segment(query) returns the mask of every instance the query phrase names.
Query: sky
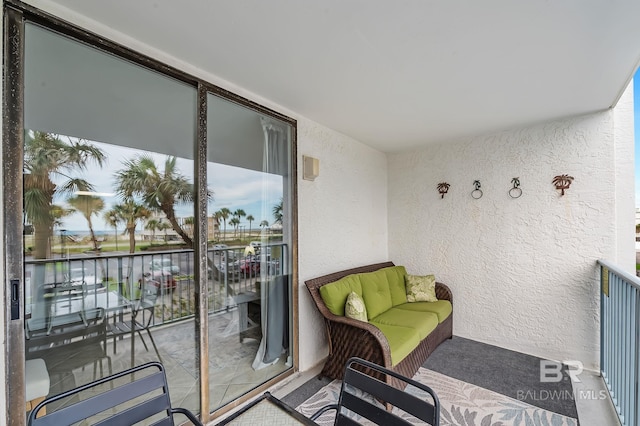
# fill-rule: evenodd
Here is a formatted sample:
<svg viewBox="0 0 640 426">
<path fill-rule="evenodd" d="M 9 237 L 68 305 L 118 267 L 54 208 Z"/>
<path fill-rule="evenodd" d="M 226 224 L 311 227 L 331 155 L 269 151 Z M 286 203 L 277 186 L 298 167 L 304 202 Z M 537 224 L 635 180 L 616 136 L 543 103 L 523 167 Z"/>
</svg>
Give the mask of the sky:
<svg viewBox="0 0 640 426">
<path fill-rule="evenodd" d="M 640 68 L 634 76 L 634 118 L 635 151 L 635 192 L 636 208 L 640 208 Z"/>
<path fill-rule="evenodd" d="M 279 203 L 282 193 L 282 177 L 246 169 L 209 162 L 207 166 L 208 172 L 207 180 L 209 189 L 213 192 L 213 199 L 209 202 L 207 215 L 211 216 L 214 212 L 224 207 L 232 211 L 243 209 L 247 215 L 252 215 L 255 219 L 251 226 L 256 230 L 263 219 L 272 224 L 274 220 L 272 213 L 273 206 Z M 104 212 L 121 201 L 115 193 L 114 174 L 123 168 L 123 162 L 142 153 L 151 155 L 162 172 L 166 155 L 137 150 L 120 146 L 95 142 L 90 142 L 105 152 L 108 162 L 100 168 L 93 165 L 83 172 L 73 172 L 73 177 L 81 177 L 94 185 L 94 192 L 100 193 L 105 203 Z M 61 228 L 70 231 L 88 232 L 87 222 L 79 212 L 64 218 Z M 177 169 L 193 183 L 193 161 L 177 157 Z M 102 214 L 91 216 L 95 231 L 113 231 L 114 229 L 103 220 Z M 193 206 L 177 205 L 175 214 L 179 217 L 194 216 Z M 53 202 L 70 207 L 65 201 L 66 197 L 59 197 Z M 249 230 L 249 223 L 244 217 L 239 224 Z M 59 178 L 54 181 L 59 184 L 63 179 Z M 227 223 L 227 230 L 233 229 Z"/>
</svg>

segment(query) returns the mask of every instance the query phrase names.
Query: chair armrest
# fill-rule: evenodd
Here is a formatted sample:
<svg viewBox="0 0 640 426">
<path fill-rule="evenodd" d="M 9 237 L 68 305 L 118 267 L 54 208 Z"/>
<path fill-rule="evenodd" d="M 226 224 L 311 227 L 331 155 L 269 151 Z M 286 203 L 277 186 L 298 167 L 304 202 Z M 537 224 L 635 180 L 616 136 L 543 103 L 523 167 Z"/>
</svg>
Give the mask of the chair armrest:
<svg viewBox="0 0 640 426">
<path fill-rule="evenodd" d="M 333 410 L 337 410 L 339 406 L 338 404 L 331 404 L 321 408 L 313 414 L 310 417 L 310 419 L 315 421 L 321 415 L 325 412 L 328 411 Z"/>
<path fill-rule="evenodd" d="M 386 337 L 379 328 L 370 323 L 347 317 L 339 316 L 333 314 L 329 312 L 325 317 L 330 348 L 330 353 L 334 353 L 334 344 L 344 349 L 344 343 L 350 347 L 349 356 L 345 353 L 345 357 L 353 356 L 368 357 L 364 354 L 376 348 L 380 350 L 380 358 L 375 361 L 385 365 L 391 365 L 391 353 L 388 341 Z"/>
<path fill-rule="evenodd" d="M 174 408 L 171 408 L 170 410 L 172 414 L 177 413 L 182 414 L 188 418 L 194 425 L 199 426 L 203 426 L 203 425 L 197 417 L 190 411 L 186 409 L 178 407 Z"/>
</svg>

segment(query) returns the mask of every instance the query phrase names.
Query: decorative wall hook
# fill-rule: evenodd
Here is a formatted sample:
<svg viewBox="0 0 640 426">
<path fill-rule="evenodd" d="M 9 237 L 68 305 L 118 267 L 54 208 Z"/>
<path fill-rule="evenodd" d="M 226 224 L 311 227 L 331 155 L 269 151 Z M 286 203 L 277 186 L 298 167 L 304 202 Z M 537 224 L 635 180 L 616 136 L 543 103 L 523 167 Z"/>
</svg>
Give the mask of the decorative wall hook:
<svg viewBox="0 0 640 426">
<path fill-rule="evenodd" d="M 514 186 L 509 190 L 508 194 L 509 192 L 510 197 L 515 198 L 519 198 L 522 194 L 522 190 L 523 189 L 519 188 L 520 184 L 519 177 L 514 177 L 511 182 Z"/>
<path fill-rule="evenodd" d="M 473 183 L 475 189 L 471 192 L 471 194 L 472 198 L 477 199 L 481 198 L 483 195 L 483 193 L 481 189 L 481 184 L 479 180 L 475 180 Z"/>
<path fill-rule="evenodd" d="M 448 191 L 449 187 L 450 189 L 450 184 L 449 184 L 445 182 L 442 182 L 437 185 L 437 189 L 440 194 L 441 194 L 441 198 L 444 198 L 444 196 Z"/>
<path fill-rule="evenodd" d="M 574 179 L 575 178 L 566 174 L 564 174 L 562 175 L 555 176 L 552 182 L 557 190 L 561 190 L 561 196 L 565 195 L 565 189 L 569 189 L 570 186 Z"/>
</svg>

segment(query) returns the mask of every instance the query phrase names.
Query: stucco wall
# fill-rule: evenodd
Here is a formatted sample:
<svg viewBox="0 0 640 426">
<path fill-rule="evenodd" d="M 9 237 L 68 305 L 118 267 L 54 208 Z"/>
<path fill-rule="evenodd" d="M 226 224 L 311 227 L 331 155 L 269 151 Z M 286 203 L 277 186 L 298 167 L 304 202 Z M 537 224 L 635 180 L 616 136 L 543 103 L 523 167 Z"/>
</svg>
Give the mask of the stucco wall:
<svg viewBox="0 0 640 426">
<path fill-rule="evenodd" d="M 454 334 L 526 353 L 558 360 L 582 360 L 587 368 L 595 368 L 598 362 L 599 332 L 599 302 L 596 260 L 602 258 L 617 260 L 616 189 L 614 112 L 601 113 L 439 145 L 389 156 L 389 259 L 406 266 L 411 274 L 433 274 L 452 288 L 455 301 Z M 563 197 L 553 186 L 552 178 L 560 174 L 570 174 L 576 179 Z M 515 200 L 507 194 L 514 176 L 520 179 L 522 196 Z M 476 201 L 471 196 L 474 180 L 480 180 L 484 196 Z M 435 187 L 443 180 L 451 184 L 449 192 L 442 200 Z M 633 145 L 632 139 L 620 144 Z"/>
<path fill-rule="evenodd" d="M 304 285 L 306 279 L 353 267 L 387 260 L 387 189 L 386 156 L 350 138 L 305 119 L 301 119 L 298 124 L 299 185 L 298 189 L 299 209 L 299 254 L 300 369 L 305 370 L 315 365 L 328 354 L 324 324 Z M 314 181 L 302 180 L 302 154 L 320 159 L 320 176 Z"/>
<path fill-rule="evenodd" d="M 636 204 L 635 195 L 635 150 L 634 123 L 635 119 L 634 106 L 634 81 L 630 83 L 615 107 L 614 112 L 615 167 L 616 177 L 616 198 L 617 252 L 613 261 L 635 276 L 636 265 L 635 236 L 635 208 Z"/>
</svg>

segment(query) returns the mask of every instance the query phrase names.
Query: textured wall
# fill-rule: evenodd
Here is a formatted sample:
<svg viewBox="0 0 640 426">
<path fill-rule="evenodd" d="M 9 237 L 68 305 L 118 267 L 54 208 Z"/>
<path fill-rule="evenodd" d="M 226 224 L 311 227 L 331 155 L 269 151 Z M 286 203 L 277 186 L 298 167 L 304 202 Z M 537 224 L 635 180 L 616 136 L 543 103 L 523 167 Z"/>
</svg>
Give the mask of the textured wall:
<svg viewBox="0 0 640 426">
<path fill-rule="evenodd" d="M 455 301 L 454 334 L 523 352 L 558 360 L 579 359 L 592 369 L 597 365 L 599 340 L 599 302 L 596 260 L 600 258 L 616 259 L 616 180 L 613 112 L 607 112 L 530 127 L 389 156 L 389 252 L 391 260 L 406 265 L 410 273 L 432 273 L 452 287 Z M 563 197 L 552 185 L 553 176 L 567 173 L 576 179 Z M 519 177 L 523 194 L 519 199 L 509 198 L 512 177 Z M 470 195 L 475 179 L 481 180 L 484 197 L 475 201 Z M 441 200 L 435 186 L 443 180 L 451 183 L 449 193 Z"/>
<path fill-rule="evenodd" d="M 328 353 L 324 324 L 304 285 L 306 279 L 353 267 L 387 260 L 387 189 L 386 156 L 350 138 L 305 119 L 298 120 L 298 141 L 299 185 L 298 189 L 299 227 L 299 254 L 300 370 L 306 370 L 321 361 Z M 302 180 L 302 154 L 318 158 L 320 163 L 320 175 L 315 181 Z"/>
<path fill-rule="evenodd" d="M 617 252 L 615 257 L 610 259 L 635 276 L 636 264 L 635 238 L 635 209 L 636 203 L 635 194 L 635 168 L 634 105 L 634 84 L 632 80 L 614 109 L 614 132 L 615 148 L 616 196 Z"/>
</svg>

